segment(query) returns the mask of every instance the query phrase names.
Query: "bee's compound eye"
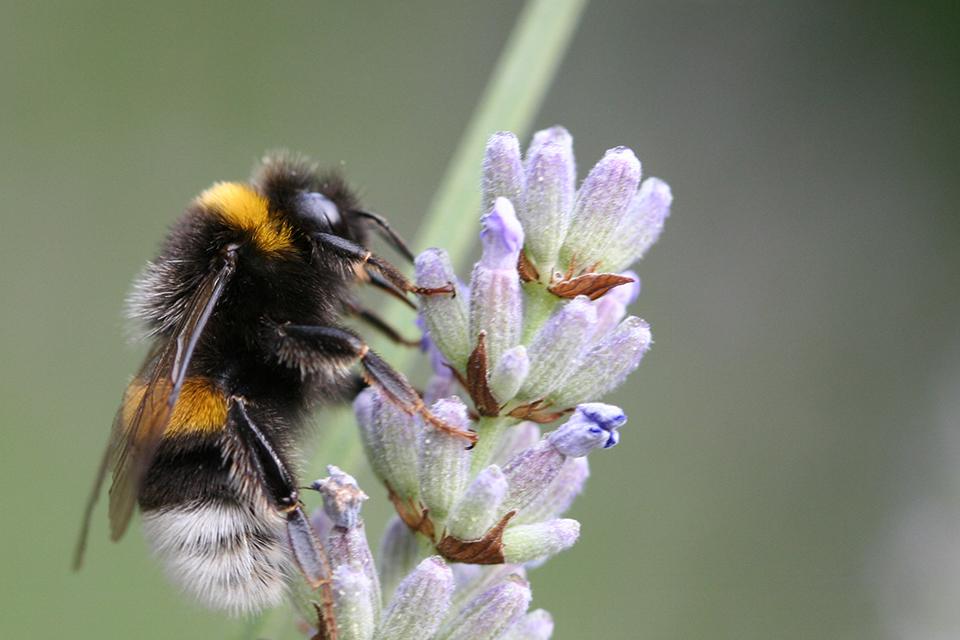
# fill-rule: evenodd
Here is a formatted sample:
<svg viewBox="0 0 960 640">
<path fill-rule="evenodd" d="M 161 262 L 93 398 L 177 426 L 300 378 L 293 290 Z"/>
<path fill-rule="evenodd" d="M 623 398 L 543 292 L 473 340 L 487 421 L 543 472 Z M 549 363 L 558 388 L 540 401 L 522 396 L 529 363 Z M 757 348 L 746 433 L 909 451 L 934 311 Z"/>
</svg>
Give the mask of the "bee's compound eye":
<svg viewBox="0 0 960 640">
<path fill-rule="evenodd" d="M 321 228 L 331 228 L 340 223 L 341 219 L 340 213 L 337 206 L 328 198 L 320 193 L 313 192 L 303 193 L 301 204 L 302 215 L 315 223 Z"/>
</svg>

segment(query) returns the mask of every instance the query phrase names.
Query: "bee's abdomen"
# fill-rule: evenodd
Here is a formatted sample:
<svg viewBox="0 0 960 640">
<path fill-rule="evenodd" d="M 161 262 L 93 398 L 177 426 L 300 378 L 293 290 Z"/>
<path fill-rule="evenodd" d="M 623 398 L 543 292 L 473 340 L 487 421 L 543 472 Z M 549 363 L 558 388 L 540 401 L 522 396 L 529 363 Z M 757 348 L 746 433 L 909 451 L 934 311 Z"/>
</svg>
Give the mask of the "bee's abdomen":
<svg viewBox="0 0 960 640">
<path fill-rule="evenodd" d="M 234 614 L 249 614 L 281 603 L 285 595 L 291 568 L 283 532 L 284 520 L 274 511 L 236 502 L 204 501 L 190 504 L 172 505 L 143 511 L 144 533 L 170 578 L 190 596 L 207 607 L 229 611 Z"/>
</svg>

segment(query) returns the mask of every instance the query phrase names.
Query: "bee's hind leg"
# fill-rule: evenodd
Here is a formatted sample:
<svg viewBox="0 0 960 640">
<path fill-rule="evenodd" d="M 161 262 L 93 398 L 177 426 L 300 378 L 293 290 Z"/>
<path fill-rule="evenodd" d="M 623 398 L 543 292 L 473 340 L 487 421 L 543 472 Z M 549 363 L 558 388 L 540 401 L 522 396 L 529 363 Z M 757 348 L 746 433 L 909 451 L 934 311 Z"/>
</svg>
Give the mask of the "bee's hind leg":
<svg viewBox="0 0 960 640">
<path fill-rule="evenodd" d="M 263 431 L 253 422 L 247 410 L 246 400 L 235 395 L 231 400 L 228 418 L 230 426 L 251 453 L 254 470 L 259 476 L 268 498 L 276 511 L 285 517 L 288 541 L 295 564 L 311 588 L 320 591 L 321 599 L 319 606 L 325 639 L 336 640 L 338 636 L 334 610 L 330 563 L 325 550 L 316 535 L 303 509 L 295 480 Z"/>
<path fill-rule="evenodd" d="M 335 327 L 284 323 L 276 326 L 279 342 L 278 349 L 281 361 L 304 370 L 322 371 L 324 367 L 341 366 L 358 361 L 363 368 L 364 378 L 369 385 L 377 388 L 393 404 L 410 415 L 419 414 L 429 423 L 440 430 L 462 437 L 471 442 L 476 440 L 476 434 L 447 423 L 435 416 L 426 408 L 421 397 L 401 373 L 397 371 L 370 349 L 362 339 L 346 329 Z"/>
</svg>

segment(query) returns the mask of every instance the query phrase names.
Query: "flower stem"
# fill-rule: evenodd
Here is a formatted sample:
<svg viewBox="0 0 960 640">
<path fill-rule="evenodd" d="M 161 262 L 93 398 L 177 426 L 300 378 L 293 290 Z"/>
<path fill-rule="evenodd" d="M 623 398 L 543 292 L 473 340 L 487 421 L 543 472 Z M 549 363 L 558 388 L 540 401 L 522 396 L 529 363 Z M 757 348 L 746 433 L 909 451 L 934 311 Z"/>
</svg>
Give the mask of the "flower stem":
<svg viewBox="0 0 960 640">
<path fill-rule="evenodd" d="M 475 424 L 478 432 L 478 440 L 471 452 L 471 476 L 475 476 L 481 470 L 490 464 L 490 460 L 496 446 L 507 427 L 517 423 L 516 419 L 500 417 L 483 417 Z"/>
</svg>

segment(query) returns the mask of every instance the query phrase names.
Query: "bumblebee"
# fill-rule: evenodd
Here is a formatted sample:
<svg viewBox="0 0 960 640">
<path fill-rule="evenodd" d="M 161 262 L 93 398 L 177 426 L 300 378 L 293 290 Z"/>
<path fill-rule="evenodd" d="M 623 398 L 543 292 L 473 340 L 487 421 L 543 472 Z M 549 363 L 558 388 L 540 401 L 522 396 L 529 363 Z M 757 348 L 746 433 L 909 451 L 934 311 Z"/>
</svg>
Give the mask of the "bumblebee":
<svg viewBox="0 0 960 640">
<path fill-rule="evenodd" d="M 358 335 L 341 325 L 348 315 L 360 315 L 397 338 L 388 325 L 357 303 L 357 283 L 368 282 L 406 300 L 408 295 L 452 295 L 453 286 L 430 289 L 415 287 L 392 265 L 366 248 L 374 230 L 410 260 L 411 254 L 382 217 L 362 210 L 351 190 L 338 175 L 321 173 L 305 159 L 281 154 L 264 159 L 249 183 L 219 182 L 202 193 L 171 228 L 158 257 L 147 265 L 129 298 L 130 315 L 141 324 L 152 345 L 143 365 L 126 388 L 85 514 L 74 564 L 80 565 L 93 510 L 102 482 L 112 473 L 108 504 L 112 540 L 122 537 L 138 505 L 145 535 L 171 579 L 193 598 L 209 607 L 248 614 L 279 603 L 298 570 L 315 589 L 327 583 L 326 557 L 305 516 L 293 463 L 310 413 L 320 405 L 348 400 L 366 384 L 378 387 L 389 400 L 408 413 L 420 413 L 430 424 L 472 440 L 474 436 L 432 416 L 407 380 L 374 353 Z M 359 362 L 363 377 L 351 372 Z"/>
</svg>

